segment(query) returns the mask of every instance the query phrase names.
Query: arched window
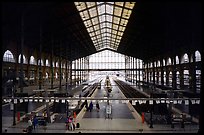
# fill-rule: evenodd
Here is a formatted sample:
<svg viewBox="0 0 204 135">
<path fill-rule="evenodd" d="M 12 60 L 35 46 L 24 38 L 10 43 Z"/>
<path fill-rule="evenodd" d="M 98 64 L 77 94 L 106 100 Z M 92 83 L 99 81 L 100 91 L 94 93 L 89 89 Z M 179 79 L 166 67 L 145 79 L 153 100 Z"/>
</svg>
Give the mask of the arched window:
<svg viewBox="0 0 204 135">
<path fill-rule="evenodd" d="M 172 65 L 171 60 L 171 58 L 168 58 L 167 65 Z"/>
<path fill-rule="evenodd" d="M 178 70 L 176 73 L 176 86 L 177 84 L 176 88 L 180 89 L 180 74 Z"/>
<path fill-rule="evenodd" d="M 164 81 L 164 85 L 166 85 L 166 71 L 164 71 L 163 77 Z"/>
<path fill-rule="evenodd" d="M 64 79 L 65 78 L 65 74 L 64 72 L 62 78 Z"/>
<path fill-rule="evenodd" d="M 57 61 L 56 63 L 56 67 L 59 67 L 59 63 Z"/>
<path fill-rule="evenodd" d="M 184 79 L 184 85 L 187 89 L 189 85 L 189 70 L 184 70 L 183 73 L 184 77 L 183 75 Z"/>
<path fill-rule="evenodd" d="M 163 66 L 166 66 L 166 63 L 164 58 L 163 61 Z"/>
<path fill-rule="evenodd" d="M 23 54 L 23 63 L 26 64 L 27 63 L 26 60 L 25 56 Z M 21 63 L 21 53 L 18 58 L 18 63 Z"/>
<path fill-rule="evenodd" d="M 180 57 L 176 56 L 176 64 L 179 64 L 179 58 Z"/>
<path fill-rule="evenodd" d="M 201 55 L 199 51 L 196 51 L 195 54 L 195 59 L 196 63 L 197 61 L 201 61 Z"/>
<path fill-rule="evenodd" d="M 169 75 L 169 86 L 172 87 L 172 72 L 170 70 Z"/>
<path fill-rule="evenodd" d="M 33 65 L 36 65 L 36 62 L 34 56 L 31 56 L 30 58 L 30 62 L 29 63 Z"/>
<path fill-rule="evenodd" d="M 58 73 L 56 71 L 56 80 L 58 77 Z"/>
<path fill-rule="evenodd" d="M 50 66 L 48 59 L 46 59 L 46 66 Z"/>
<path fill-rule="evenodd" d="M 3 61 L 8 62 L 15 62 L 15 60 L 13 54 L 12 55 L 11 51 L 7 50 L 4 54 L 3 57 Z"/>
<path fill-rule="evenodd" d="M 44 66 L 43 60 L 41 58 L 41 66 Z M 40 65 L 40 60 L 38 60 L 38 65 Z"/>
<path fill-rule="evenodd" d="M 160 61 L 158 59 L 157 66 L 158 67 L 160 67 Z"/>
<path fill-rule="evenodd" d="M 188 63 L 189 61 L 189 59 L 187 53 L 185 53 L 182 58 L 181 64 L 182 63 Z"/>
<path fill-rule="evenodd" d="M 55 67 L 55 63 L 54 61 L 52 66 Z"/>
<path fill-rule="evenodd" d="M 47 71 L 46 73 L 46 79 L 50 78 L 49 77 L 49 75 Z"/>
</svg>

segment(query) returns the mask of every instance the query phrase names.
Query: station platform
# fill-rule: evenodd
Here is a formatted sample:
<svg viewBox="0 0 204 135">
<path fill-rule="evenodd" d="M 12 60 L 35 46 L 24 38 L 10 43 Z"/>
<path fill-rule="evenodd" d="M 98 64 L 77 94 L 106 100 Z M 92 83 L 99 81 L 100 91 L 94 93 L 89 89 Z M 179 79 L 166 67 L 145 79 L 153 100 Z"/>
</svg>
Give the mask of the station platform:
<svg viewBox="0 0 204 135">
<path fill-rule="evenodd" d="M 135 110 L 130 103 L 112 102 L 110 104 L 112 108 L 110 117 L 107 117 L 106 108 L 107 102 L 101 101 L 103 102 L 99 102 L 100 109 L 98 113 L 95 106 L 96 102 L 93 102 L 94 106 L 92 111 L 86 111 L 85 106 L 82 110 L 77 116 L 75 123 L 80 123 L 80 128 L 77 128 L 73 131 L 67 130 L 65 124 L 63 120 L 58 122 L 49 123 L 45 126 L 38 126 L 37 129 L 33 130 L 33 133 L 90 133 L 197 133 L 199 126 L 197 125 L 186 125 L 185 128 L 181 128 L 180 125 L 176 125 L 175 128 L 171 128 L 171 125 L 153 124 L 153 128 L 149 128 L 149 126 L 146 122 L 142 123 L 141 116 Z M 13 126 L 12 125 L 13 118 L 10 116 L 8 117 L 2 117 L 2 134 L 6 128 L 8 133 L 22 133 L 22 130 L 28 126 L 28 122 L 20 122 Z M 120 99 L 125 97 L 119 88 L 115 83 L 112 78 L 110 78 L 112 89 L 111 93 L 109 98 L 116 98 Z M 92 95 L 92 97 L 106 97 L 107 93 L 104 86 L 105 78 L 101 81 L 101 88 L 99 89 L 97 88 Z M 73 90 L 74 94 L 78 93 L 80 88 Z"/>
</svg>

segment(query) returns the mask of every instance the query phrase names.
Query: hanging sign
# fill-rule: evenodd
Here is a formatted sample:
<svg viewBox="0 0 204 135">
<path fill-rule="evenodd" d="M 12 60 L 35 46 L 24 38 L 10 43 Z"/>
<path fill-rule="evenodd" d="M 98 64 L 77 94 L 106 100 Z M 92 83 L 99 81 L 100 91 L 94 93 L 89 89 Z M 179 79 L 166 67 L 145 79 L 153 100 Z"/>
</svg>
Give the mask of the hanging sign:
<svg viewBox="0 0 204 135">
<path fill-rule="evenodd" d="M 39 102 L 43 102 L 43 99 L 39 99 Z"/>
<path fill-rule="evenodd" d="M 14 104 L 17 104 L 17 99 L 14 99 Z"/>
<path fill-rule="evenodd" d="M 191 103 L 194 104 L 195 104 L 195 100 L 191 100 Z"/>
<path fill-rule="evenodd" d="M 185 100 L 185 105 L 189 105 L 189 100 Z"/>
<path fill-rule="evenodd" d="M 65 100 L 61 100 L 62 103 L 65 103 Z"/>
<path fill-rule="evenodd" d="M 196 104 L 200 104 L 200 100 L 196 100 Z"/>
<path fill-rule="evenodd" d="M 178 100 L 178 104 L 182 104 L 182 100 Z"/>
<path fill-rule="evenodd" d="M 149 104 L 153 104 L 153 100 L 149 100 Z"/>
<path fill-rule="evenodd" d="M 18 100 L 20 101 L 21 104 L 23 101 L 23 99 Z"/>
</svg>

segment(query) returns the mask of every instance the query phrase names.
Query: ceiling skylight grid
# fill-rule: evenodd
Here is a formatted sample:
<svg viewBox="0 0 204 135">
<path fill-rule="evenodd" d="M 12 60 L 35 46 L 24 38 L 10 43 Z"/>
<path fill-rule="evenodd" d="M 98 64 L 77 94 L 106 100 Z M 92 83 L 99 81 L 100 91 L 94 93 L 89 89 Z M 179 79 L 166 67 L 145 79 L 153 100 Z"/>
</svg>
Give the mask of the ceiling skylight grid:
<svg viewBox="0 0 204 135">
<path fill-rule="evenodd" d="M 76 7 L 84 23 L 97 51 L 104 48 L 108 48 L 112 49 L 117 50 L 118 47 L 121 40 L 130 16 L 132 12 L 132 10 L 135 4 L 135 2 L 75 2 Z"/>
</svg>

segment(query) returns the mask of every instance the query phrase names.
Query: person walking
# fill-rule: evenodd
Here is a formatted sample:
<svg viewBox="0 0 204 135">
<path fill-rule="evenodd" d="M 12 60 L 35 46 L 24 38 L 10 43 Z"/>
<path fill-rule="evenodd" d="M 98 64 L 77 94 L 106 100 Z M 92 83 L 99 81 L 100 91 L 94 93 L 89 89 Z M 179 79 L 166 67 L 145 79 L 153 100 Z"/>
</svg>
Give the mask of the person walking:
<svg viewBox="0 0 204 135">
<path fill-rule="evenodd" d="M 90 113 L 92 111 L 93 107 L 93 105 L 92 100 L 89 105 L 89 107 Z"/>
<path fill-rule="evenodd" d="M 96 105 L 97 112 L 99 112 L 100 107 L 98 102 L 97 100 Z"/>
<path fill-rule="evenodd" d="M 35 129 L 38 124 L 38 120 L 36 116 L 36 114 L 33 119 L 33 127 L 34 131 Z"/>
</svg>

